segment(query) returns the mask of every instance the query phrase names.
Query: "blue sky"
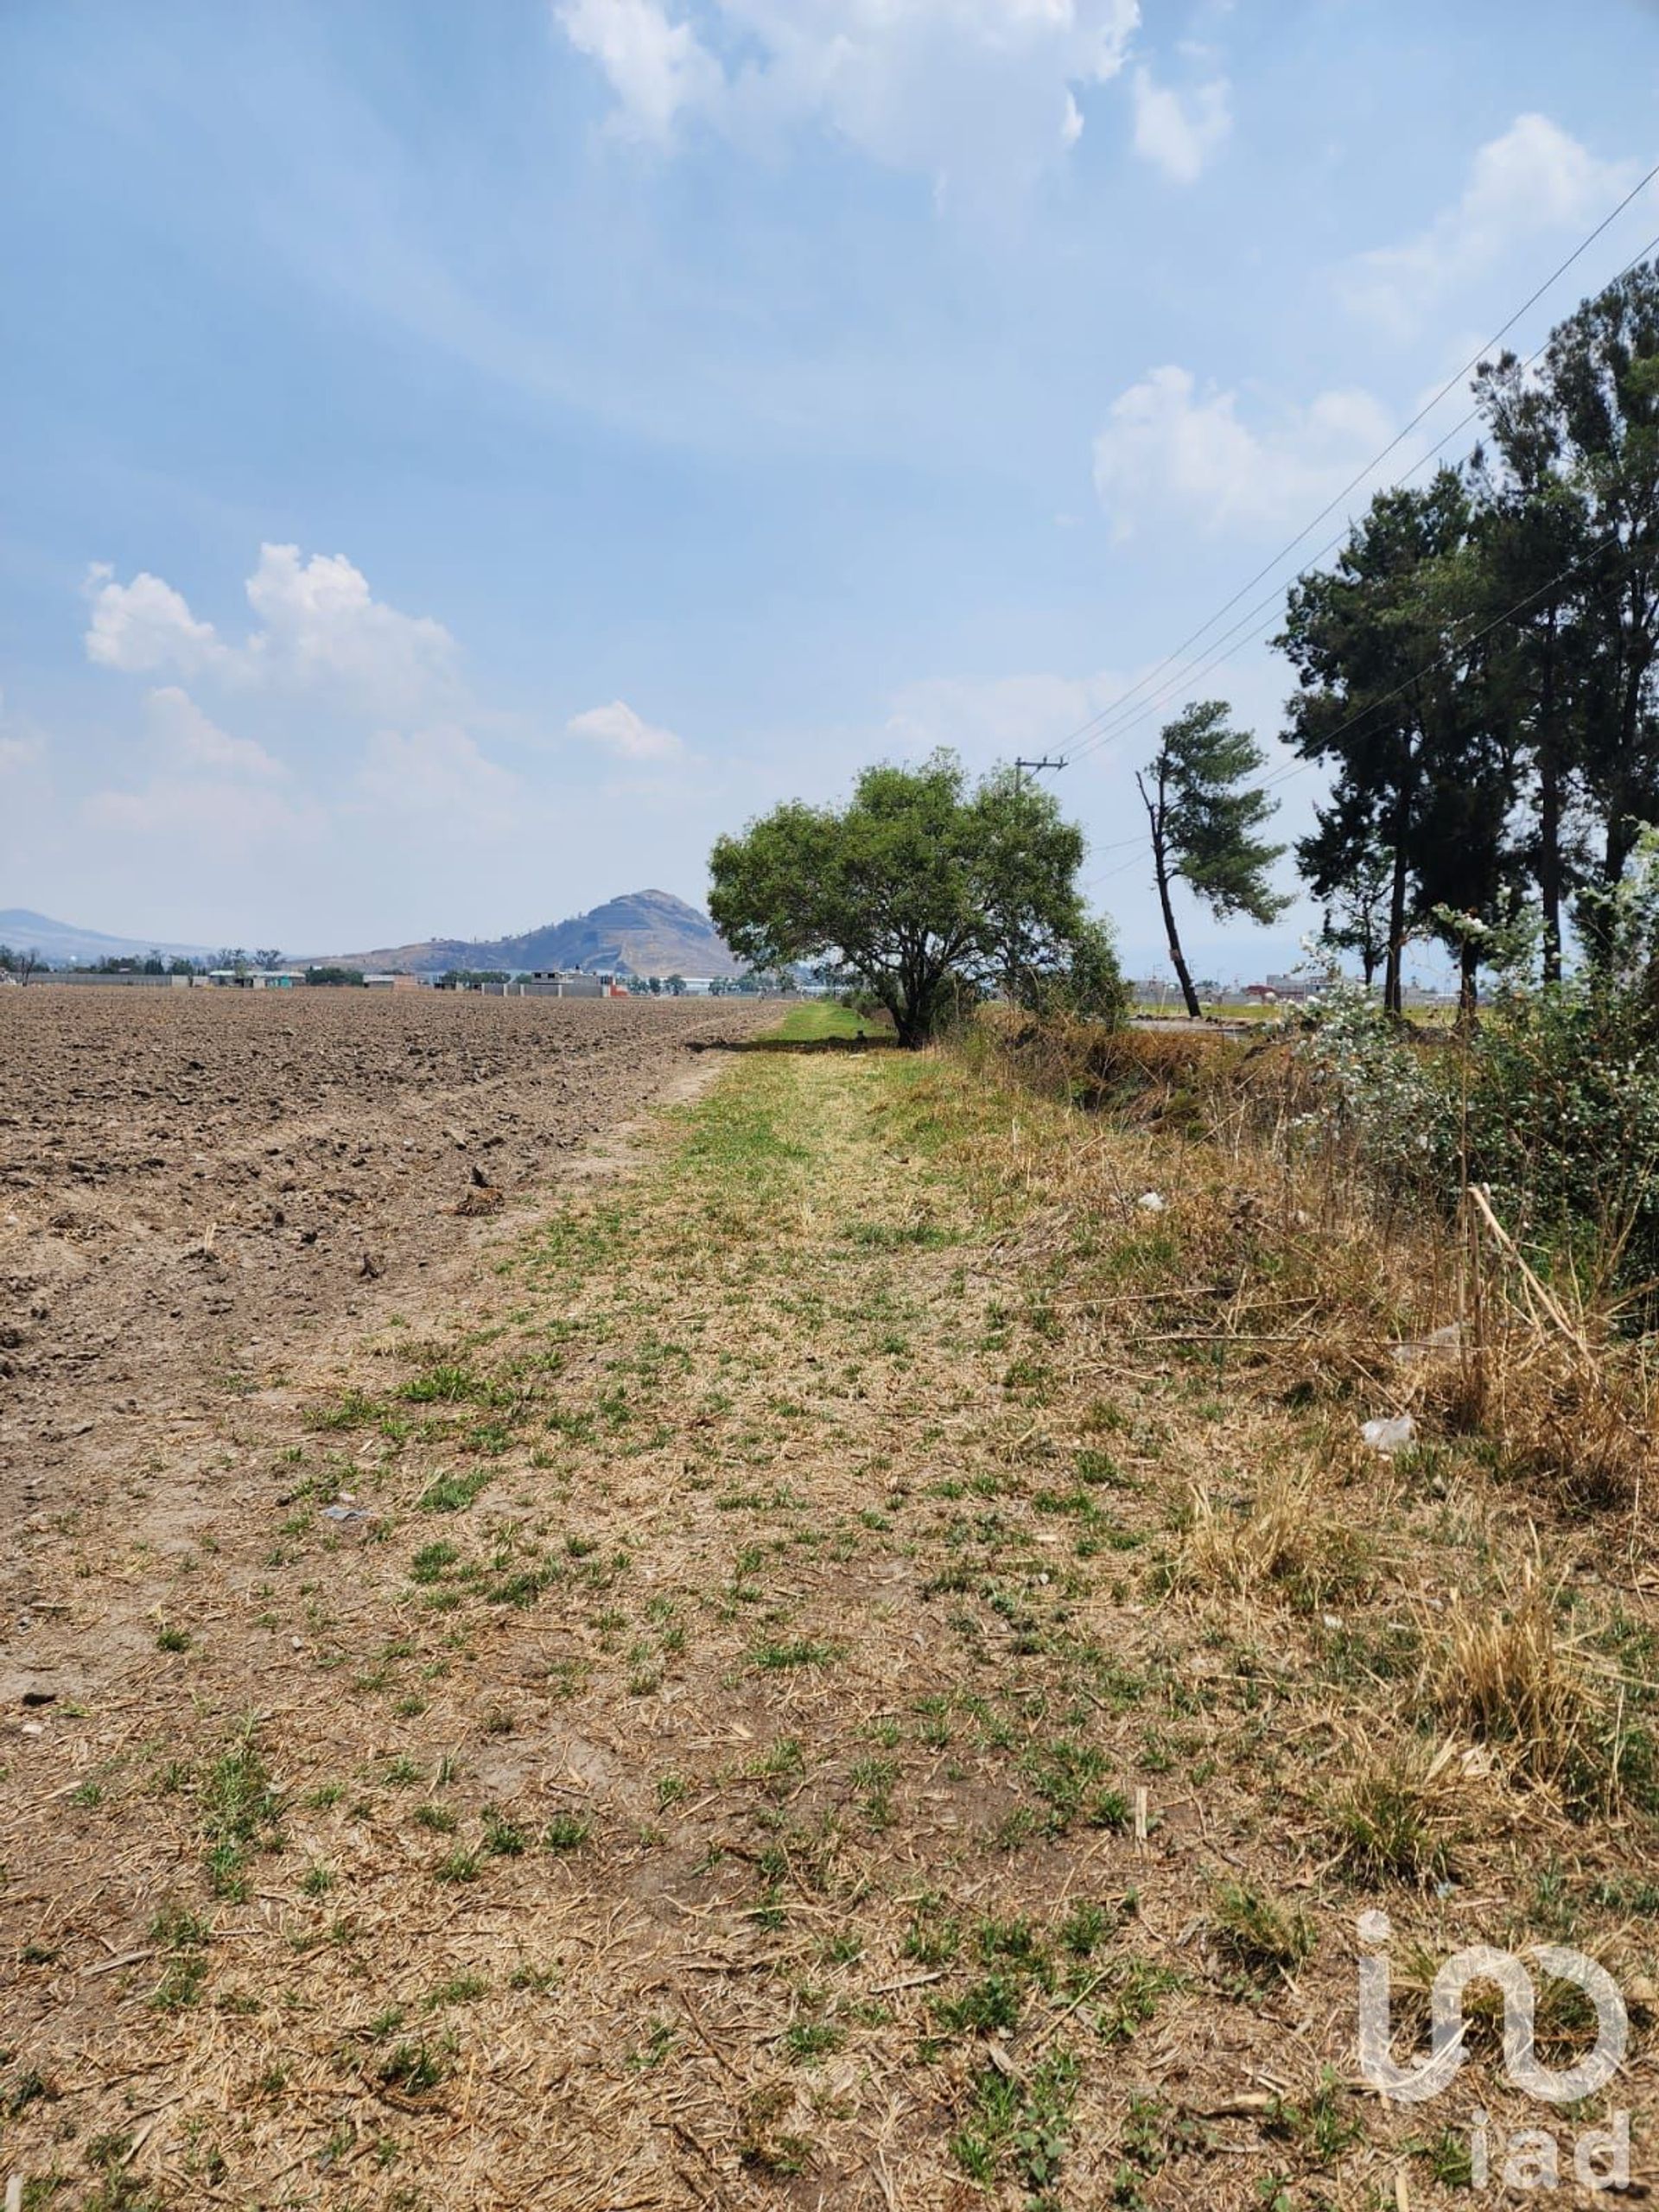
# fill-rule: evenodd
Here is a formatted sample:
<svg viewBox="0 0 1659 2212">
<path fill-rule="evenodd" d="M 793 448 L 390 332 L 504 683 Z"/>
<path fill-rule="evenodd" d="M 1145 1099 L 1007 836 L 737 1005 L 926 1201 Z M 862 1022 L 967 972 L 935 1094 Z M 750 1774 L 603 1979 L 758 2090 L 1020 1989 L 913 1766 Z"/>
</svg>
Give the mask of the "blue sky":
<svg viewBox="0 0 1659 2212">
<path fill-rule="evenodd" d="M 280 10 L 103 0 L 9 0 L 0 10 L 0 225 L 9 334 L 0 354 L 0 901 L 130 935 L 324 950 L 522 928 L 648 884 L 701 899 L 710 837 L 780 797 L 836 793 L 862 762 L 954 742 L 973 764 L 1055 748 L 1156 664 L 1328 500 L 1659 156 L 1659 10 L 1631 0 L 286 0 Z M 1057 785 L 1096 848 L 1088 871 L 1137 971 L 1160 958 L 1131 781 L 1160 715 L 1081 757 Z M 1516 329 L 1522 351 L 1659 231 L 1650 188 Z M 1271 743 L 1287 672 L 1256 645 L 1164 703 L 1221 695 Z M 1198 966 L 1245 976 L 1291 957 L 1305 914 L 1272 932 L 1190 931 Z M 1399 474 L 1465 410 L 1454 394 L 1389 464 Z M 1303 825 L 1313 778 L 1286 785 L 1283 830 Z"/>
</svg>

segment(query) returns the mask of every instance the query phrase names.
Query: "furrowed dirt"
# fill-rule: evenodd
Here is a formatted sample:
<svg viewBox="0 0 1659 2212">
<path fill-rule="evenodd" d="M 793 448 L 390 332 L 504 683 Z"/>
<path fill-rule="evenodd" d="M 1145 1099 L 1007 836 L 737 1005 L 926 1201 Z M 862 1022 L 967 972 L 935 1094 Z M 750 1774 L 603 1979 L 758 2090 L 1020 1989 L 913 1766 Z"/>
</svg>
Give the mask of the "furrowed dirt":
<svg viewBox="0 0 1659 2212">
<path fill-rule="evenodd" d="M 41 985 L 0 994 L 0 1513 L 22 1536 L 0 1561 L 0 1694 L 14 1697 L 44 1669 L 64 1688 L 96 1673 L 99 1656 L 79 1637 L 64 1651 L 33 1583 L 28 1536 L 67 1516 L 133 1515 L 132 1478 L 146 1492 L 139 1519 L 162 1549 L 182 1540 L 200 1503 L 195 1439 L 213 1429 L 212 1410 L 333 1339 L 422 1298 L 428 1279 L 478 1249 L 492 1214 L 511 1220 L 556 1181 L 570 1154 L 619 1128 L 690 1070 L 690 1041 L 738 1035 L 772 1018 L 743 1001 L 504 1000 L 448 994 L 176 992 Z"/>
</svg>

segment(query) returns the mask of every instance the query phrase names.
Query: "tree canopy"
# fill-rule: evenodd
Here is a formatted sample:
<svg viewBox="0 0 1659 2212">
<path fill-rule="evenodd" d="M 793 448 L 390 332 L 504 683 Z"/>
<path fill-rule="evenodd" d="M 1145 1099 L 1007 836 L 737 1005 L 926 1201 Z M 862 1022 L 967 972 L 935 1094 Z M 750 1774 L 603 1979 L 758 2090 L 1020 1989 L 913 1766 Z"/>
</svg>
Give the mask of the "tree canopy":
<svg viewBox="0 0 1659 2212">
<path fill-rule="evenodd" d="M 1332 771 L 1332 787 L 1298 853 L 1303 874 L 1337 925 L 1332 941 L 1375 957 L 1377 879 L 1387 876 L 1386 918 L 1380 934 L 1386 1003 L 1398 1010 L 1404 949 L 1414 934 L 1433 932 L 1458 947 L 1465 1008 L 1471 1009 L 1481 945 L 1524 908 L 1535 915 L 1545 979 L 1560 981 L 1569 918 L 1593 961 L 1605 958 L 1607 899 L 1624 880 L 1644 826 L 1659 821 L 1659 265 L 1643 264 L 1625 274 L 1559 325 L 1535 366 L 1507 353 L 1482 365 L 1473 385 L 1484 436 L 1467 465 L 1440 469 L 1426 486 L 1381 492 L 1351 528 L 1332 570 L 1305 574 L 1291 589 L 1281 645 L 1300 679 L 1285 734 L 1303 757 Z"/>
<path fill-rule="evenodd" d="M 1082 831 L 1064 819 L 1052 795 L 1003 768 L 971 785 L 958 758 L 943 750 L 917 767 L 880 764 L 861 773 L 849 802 L 839 808 L 786 803 L 713 847 L 710 915 L 738 956 L 764 969 L 827 959 L 852 972 L 891 1015 L 902 1045 L 925 1045 L 954 1004 L 995 988 L 1032 1007 L 1067 999 L 1081 1011 L 1117 1017 L 1123 993 L 1107 935 L 1086 916 L 1076 880 L 1084 849 Z"/>
<path fill-rule="evenodd" d="M 1154 876 L 1170 952 L 1190 1018 L 1198 1019 L 1200 1005 L 1180 942 L 1171 892 L 1172 878 L 1179 876 L 1217 917 L 1243 914 L 1264 924 L 1274 919 L 1289 902 L 1272 890 L 1268 874 L 1286 848 L 1269 844 L 1257 835 L 1277 805 L 1250 781 L 1264 766 L 1264 756 L 1252 735 L 1231 728 L 1226 702 L 1213 701 L 1192 705 L 1162 730 L 1157 753 L 1136 780 L 1148 817 Z"/>
</svg>

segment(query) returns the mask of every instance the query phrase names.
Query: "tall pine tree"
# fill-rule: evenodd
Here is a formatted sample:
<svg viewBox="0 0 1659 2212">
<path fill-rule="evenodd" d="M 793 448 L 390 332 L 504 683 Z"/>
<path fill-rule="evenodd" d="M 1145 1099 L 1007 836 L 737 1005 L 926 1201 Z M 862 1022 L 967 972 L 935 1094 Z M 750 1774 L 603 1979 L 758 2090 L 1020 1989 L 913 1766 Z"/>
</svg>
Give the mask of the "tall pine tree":
<svg viewBox="0 0 1659 2212">
<path fill-rule="evenodd" d="M 1202 1010 L 1179 938 L 1172 893 L 1177 877 L 1218 918 L 1243 914 L 1264 924 L 1274 919 L 1289 902 L 1272 891 L 1268 873 L 1287 849 L 1265 842 L 1257 834 L 1277 808 L 1252 780 L 1264 766 L 1264 756 L 1252 734 L 1231 728 L 1226 702 L 1215 701 L 1192 705 L 1162 731 L 1157 753 L 1136 779 L 1148 817 L 1155 879 L 1168 945 L 1189 1018 L 1198 1019 Z"/>
</svg>

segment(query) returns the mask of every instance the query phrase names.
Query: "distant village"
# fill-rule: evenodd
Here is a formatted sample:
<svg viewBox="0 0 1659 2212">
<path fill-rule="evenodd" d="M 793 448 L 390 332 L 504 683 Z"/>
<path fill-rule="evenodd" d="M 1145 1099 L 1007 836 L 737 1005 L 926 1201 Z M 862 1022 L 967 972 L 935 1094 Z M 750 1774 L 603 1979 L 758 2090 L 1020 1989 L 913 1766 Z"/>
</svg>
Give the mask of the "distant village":
<svg viewBox="0 0 1659 2212">
<path fill-rule="evenodd" d="M 836 982 L 801 973 L 720 976 L 640 975 L 626 967 L 562 969 L 449 970 L 442 973 L 363 970 L 327 964 L 283 965 L 279 956 L 260 955 L 212 965 L 181 958 L 123 959 L 99 966 L 40 963 L 32 972 L 55 983 L 171 989 L 289 990 L 315 986 L 355 988 L 378 992 L 451 991 L 501 997 L 623 998 L 641 995 L 713 997 L 784 994 L 807 996 L 831 995 L 839 987 Z M 1204 1004 L 1216 1014 L 1305 1005 L 1330 984 L 1330 975 L 1311 969 L 1269 974 L 1256 982 L 1199 980 L 1196 988 Z M 1173 978 L 1150 977 L 1130 984 L 1135 1011 L 1145 1018 L 1184 1018 L 1179 989 Z M 1428 1010 L 1452 1003 L 1452 995 L 1424 985 L 1407 984 L 1402 994 L 1406 1004 Z M 27 980 L 0 950 L 0 986 Z"/>
<path fill-rule="evenodd" d="M 209 988 L 266 991 L 321 986 L 392 992 L 440 990 L 500 996 L 624 998 L 638 995 L 697 996 L 753 995 L 782 991 L 817 994 L 831 987 L 788 977 L 747 976 L 736 978 L 680 976 L 644 976 L 626 969 L 490 971 L 451 971 L 445 974 L 362 971 L 329 966 L 292 967 L 251 963 L 210 967 L 181 961 L 121 962 L 100 967 L 65 964 L 33 971 L 54 983 L 172 989 Z M 0 983 L 25 980 L 14 971 L 0 966 Z"/>
</svg>

